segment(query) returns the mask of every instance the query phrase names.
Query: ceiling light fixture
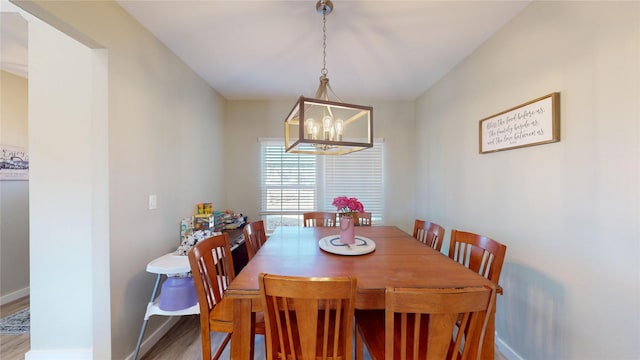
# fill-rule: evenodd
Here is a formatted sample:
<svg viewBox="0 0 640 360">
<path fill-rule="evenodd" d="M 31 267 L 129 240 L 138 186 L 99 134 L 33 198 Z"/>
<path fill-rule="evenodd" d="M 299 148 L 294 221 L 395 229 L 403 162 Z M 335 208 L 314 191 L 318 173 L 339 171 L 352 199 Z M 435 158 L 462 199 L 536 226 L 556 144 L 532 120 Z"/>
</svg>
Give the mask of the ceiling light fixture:
<svg viewBox="0 0 640 360">
<path fill-rule="evenodd" d="M 335 94 L 329 84 L 328 73 L 326 66 L 326 17 L 333 9 L 333 3 L 329 0 L 319 0 L 316 5 L 316 11 L 322 15 L 323 27 L 323 66 L 321 70 L 320 83 L 314 98 L 300 97 L 285 120 L 285 144 L 286 152 L 330 155 L 341 155 L 373 147 L 373 107 L 343 103 Z M 329 91 L 338 100 L 334 101 L 329 99 Z"/>
</svg>

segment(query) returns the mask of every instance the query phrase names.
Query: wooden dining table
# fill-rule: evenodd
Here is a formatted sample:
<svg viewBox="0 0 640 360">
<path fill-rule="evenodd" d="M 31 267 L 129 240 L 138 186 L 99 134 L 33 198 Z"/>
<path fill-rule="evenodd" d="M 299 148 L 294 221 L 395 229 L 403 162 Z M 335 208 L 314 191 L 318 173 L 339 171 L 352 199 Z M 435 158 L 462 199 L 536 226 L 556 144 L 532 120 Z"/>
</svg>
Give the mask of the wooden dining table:
<svg viewBox="0 0 640 360">
<path fill-rule="evenodd" d="M 356 237 L 363 237 L 375 243 L 375 250 L 369 253 L 360 255 L 341 255 L 328 252 L 320 248 L 319 241 L 325 237 L 339 234 L 339 227 L 278 227 L 253 258 L 234 279 L 226 291 L 224 296 L 234 300 L 233 329 L 231 344 L 231 359 L 253 359 L 254 329 L 255 313 L 261 311 L 258 277 L 259 273 L 265 273 L 294 276 L 318 277 L 353 276 L 357 277 L 356 309 L 385 309 L 385 287 L 446 287 L 487 286 L 495 289 L 495 284 L 474 272 L 455 262 L 445 255 L 421 243 L 400 229 L 394 226 L 368 226 L 355 228 Z M 482 359 L 494 359 L 495 305 L 490 315 L 483 344 Z"/>
</svg>

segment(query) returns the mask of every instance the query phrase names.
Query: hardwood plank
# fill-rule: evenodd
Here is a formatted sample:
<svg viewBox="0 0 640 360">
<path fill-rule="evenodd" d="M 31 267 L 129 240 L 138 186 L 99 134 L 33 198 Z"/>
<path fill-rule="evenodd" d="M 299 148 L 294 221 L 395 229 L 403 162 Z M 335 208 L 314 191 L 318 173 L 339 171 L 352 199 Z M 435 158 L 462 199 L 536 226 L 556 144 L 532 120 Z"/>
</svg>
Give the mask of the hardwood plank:
<svg viewBox="0 0 640 360">
<path fill-rule="evenodd" d="M 0 359 L 5 360 L 23 360 L 27 351 L 28 352 L 30 348 L 30 336 L 27 334 L 23 335 L 0 335 Z M 30 298 L 27 296 L 7 304 L 0 306 L 0 317 L 4 317 L 12 314 L 29 307 L 30 302 Z"/>
<path fill-rule="evenodd" d="M 0 318 L 10 315 L 28 307 L 30 303 L 30 299 L 28 296 L 16 300 L 10 303 L 0 306 Z"/>
<path fill-rule="evenodd" d="M 187 316 L 183 316 L 149 351 L 140 358 L 140 360 L 188 360 L 201 359 L 201 345 L 199 329 L 199 315 L 191 315 Z M 255 346 L 255 359 L 265 359 L 264 344 L 264 337 L 260 335 L 256 335 Z M 224 333 L 213 333 L 211 337 L 212 349 L 217 349 L 226 334 Z M 228 344 L 220 359 L 230 359 L 230 347 Z"/>
</svg>

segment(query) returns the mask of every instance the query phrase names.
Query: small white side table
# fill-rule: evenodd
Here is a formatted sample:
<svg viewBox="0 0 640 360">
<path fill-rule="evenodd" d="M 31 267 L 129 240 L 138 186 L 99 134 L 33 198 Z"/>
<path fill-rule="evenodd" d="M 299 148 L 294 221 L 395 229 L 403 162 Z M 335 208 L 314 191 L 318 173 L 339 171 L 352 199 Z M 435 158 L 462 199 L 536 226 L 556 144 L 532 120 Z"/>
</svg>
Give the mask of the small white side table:
<svg viewBox="0 0 640 360">
<path fill-rule="evenodd" d="M 186 315 L 199 314 L 199 304 L 197 303 L 189 308 L 173 311 L 167 311 L 159 308 L 159 299 L 157 295 L 162 275 L 168 276 L 174 274 L 186 273 L 191 271 L 190 265 L 188 260 L 188 256 L 184 256 L 176 255 L 172 252 L 155 259 L 148 264 L 146 270 L 148 272 L 157 274 L 153 291 L 145 313 L 144 319 L 134 353 L 133 360 L 137 360 L 137 358 L 149 318 L 153 315 L 174 316 L 182 316 Z"/>
</svg>

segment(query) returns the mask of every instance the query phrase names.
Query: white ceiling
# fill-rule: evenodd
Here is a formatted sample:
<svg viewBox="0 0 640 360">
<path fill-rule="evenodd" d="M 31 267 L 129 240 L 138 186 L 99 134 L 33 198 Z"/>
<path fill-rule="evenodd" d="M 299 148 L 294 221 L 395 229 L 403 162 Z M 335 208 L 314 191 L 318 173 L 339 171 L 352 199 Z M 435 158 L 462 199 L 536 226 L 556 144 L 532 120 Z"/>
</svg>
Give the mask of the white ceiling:
<svg viewBox="0 0 640 360">
<path fill-rule="evenodd" d="M 152 0 L 148 1 L 116 0 L 119 4 L 213 87 L 227 99 L 250 99 L 295 98 L 301 95 L 314 96 L 322 66 L 322 16 L 315 11 L 315 0 L 293 1 Z M 343 102 L 358 98 L 412 100 L 419 96 L 529 4 L 529 0 L 476 1 L 386 1 L 334 0 L 334 11 L 327 16 L 327 69 L 332 88 Z M 3 66 L 5 55 L 5 20 L 2 24 Z"/>
</svg>

